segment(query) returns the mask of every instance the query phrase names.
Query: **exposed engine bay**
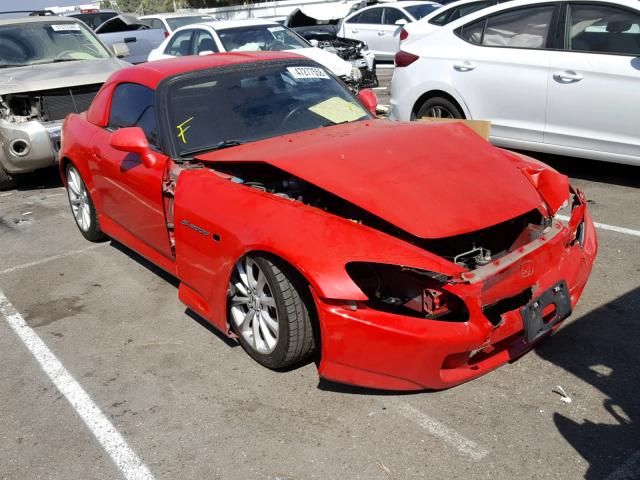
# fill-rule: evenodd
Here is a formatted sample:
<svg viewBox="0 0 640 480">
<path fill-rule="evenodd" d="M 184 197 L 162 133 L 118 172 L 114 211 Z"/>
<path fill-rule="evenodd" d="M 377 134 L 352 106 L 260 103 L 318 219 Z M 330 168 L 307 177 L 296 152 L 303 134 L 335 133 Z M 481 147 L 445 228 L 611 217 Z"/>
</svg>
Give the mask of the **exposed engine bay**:
<svg viewBox="0 0 640 480">
<path fill-rule="evenodd" d="M 232 163 L 220 162 L 213 165 L 215 171 L 226 176 L 232 181 L 253 188 L 293 201 L 297 201 L 360 224 L 373 228 L 417 246 L 470 270 L 483 266 L 531 242 L 543 234 L 545 230 L 551 223 L 551 219 L 544 217 L 538 210 L 534 210 L 499 224 L 477 231 L 451 237 L 436 239 L 425 239 L 417 237 L 403 230 L 351 203 L 325 190 L 266 163 Z"/>
<path fill-rule="evenodd" d="M 17 93 L 0 96 L 0 118 L 12 123 L 19 123 L 34 120 L 38 120 L 44 123 L 63 120 L 70 113 L 77 113 L 87 110 L 91 102 L 97 93 L 101 85 L 91 85 L 35 92 Z"/>
</svg>

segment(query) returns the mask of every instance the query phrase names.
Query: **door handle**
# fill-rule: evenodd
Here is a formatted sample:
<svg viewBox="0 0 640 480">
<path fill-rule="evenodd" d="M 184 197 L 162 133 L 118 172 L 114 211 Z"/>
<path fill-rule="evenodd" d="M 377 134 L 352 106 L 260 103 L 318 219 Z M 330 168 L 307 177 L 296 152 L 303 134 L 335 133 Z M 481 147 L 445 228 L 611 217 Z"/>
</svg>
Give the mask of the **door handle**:
<svg viewBox="0 0 640 480">
<path fill-rule="evenodd" d="M 571 70 L 567 70 L 562 72 L 557 72 L 553 74 L 553 78 L 558 81 L 565 83 L 569 83 L 578 82 L 584 78 L 579 74 Z"/>
<path fill-rule="evenodd" d="M 455 62 L 453 66 L 456 71 L 463 72 L 471 71 L 475 69 L 477 65 L 469 61 L 466 60 L 458 62 Z"/>
<path fill-rule="evenodd" d="M 133 43 L 137 41 L 137 38 L 135 37 L 125 37 L 124 40 L 125 43 Z"/>
<path fill-rule="evenodd" d="M 360 31 L 357 29 L 352 29 L 351 32 L 353 33 L 357 33 Z"/>
<path fill-rule="evenodd" d="M 378 35 L 381 36 L 383 36 L 387 33 L 384 31 L 378 31 Z"/>
</svg>

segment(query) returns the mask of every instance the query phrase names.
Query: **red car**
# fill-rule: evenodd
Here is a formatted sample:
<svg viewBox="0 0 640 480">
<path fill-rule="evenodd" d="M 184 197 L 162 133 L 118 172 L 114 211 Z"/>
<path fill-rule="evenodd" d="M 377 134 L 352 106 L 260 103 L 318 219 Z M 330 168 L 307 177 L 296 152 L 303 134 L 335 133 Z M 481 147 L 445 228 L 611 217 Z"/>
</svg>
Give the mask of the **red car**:
<svg viewBox="0 0 640 480">
<path fill-rule="evenodd" d="M 523 354 L 560 324 L 571 312 L 587 281 L 597 251 L 597 238 L 582 193 L 570 187 L 567 177 L 531 158 L 493 147 L 462 124 L 395 123 L 374 119 L 375 95 L 363 90 L 358 98 L 321 66 L 294 54 L 265 52 L 209 55 L 154 62 L 119 70 L 105 83 L 86 114 L 70 115 L 64 123 L 60 165 L 73 213 L 82 234 L 92 242 L 111 236 L 178 278 L 180 300 L 242 346 L 260 364 L 276 370 L 317 354 L 320 377 L 340 382 L 383 389 L 408 390 L 449 387 L 477 377 Z M 569 201 L 573 209 L 567 226 L 553 217 Z"/>
</svg>

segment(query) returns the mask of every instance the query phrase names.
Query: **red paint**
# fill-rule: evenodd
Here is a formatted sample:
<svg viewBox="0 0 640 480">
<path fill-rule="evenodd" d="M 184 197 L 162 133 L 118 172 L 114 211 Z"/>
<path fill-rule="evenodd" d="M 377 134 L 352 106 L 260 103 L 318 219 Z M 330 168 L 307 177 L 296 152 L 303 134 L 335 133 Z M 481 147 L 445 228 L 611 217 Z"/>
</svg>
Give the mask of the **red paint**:
<svg viewBox="0 0 640 480">
<path fill-rule="evenodd" d="M 72 115 L 65 120 L 60 170 L 71 160 L 78 168 L 98 209 L 100 225 L 105 232 L 180 279 L 179 296 L 182 301 L 230 337 L 226 314 L 226 287 L 235 261 L 249 251 L 265 251 L 284 258 L 306 278 L 313 294 L 321 329 L 320 375 L 331 380 L 370 387 L 401 390 L 449 387 L 482 375 L 533 348 L 522 339 L 523 323 L 518 309 L 504 313 L 498 326 L 491 324 L 481 308 L 530 288 L 539 293 L 565 279 L 574 305 L 585 286 L 597 249 L 596 235 L 582 194 L 576 193 L 577 203 L 568 227 L 557 226 L 554 234 L 540 237 L 533 248 L 517 248 L 517 255 L 502 258 L 493 271 L 480 275 L 397 238 L 306 205 L 235 183 L 205 167 L 213 162 L 265 161 L 345 198 L 419 237 L 434 238 L 474 231 L 534 209 L 553 209 L 564 197 L 564 179 L 541 163 L 491 146 L 459 125 L 398 124 L 376 121 L 339 125 L 234 147 L 200 156 L 205 168 L 190 169 L 176 164 L 161 152 L 150 150 L 135 131 L 113 133 L 105 128 L 113 87 L 121 82 L 136 82 L 154 88 L 162 79 L 180 72 L 291 56 L 287 54 L 223 54 L 156 62 L 120 70 L 109 79 L 92 105 L 87 117 Z M 467 322 L 429 320 L 381 312 L 365 305 L 366 297 L 345 271 L 345 265 L 355 260 L 404 265 L 445 274 L 453 279 L 441 288 L 463 300 L 470 314 Z M 173 215 L 175 250 L 166 227 L 169 197 L 162 191 L 171 170 L 180 172 L 174 190 Z M 207 236 L 179 223 L 185 219 L 212 234 Z M 584 245 L 576 241 L 576 232 L 584 224 Z M 441 299 L 434 297 L 431 308 L 439 308 Z"/>
</svg>

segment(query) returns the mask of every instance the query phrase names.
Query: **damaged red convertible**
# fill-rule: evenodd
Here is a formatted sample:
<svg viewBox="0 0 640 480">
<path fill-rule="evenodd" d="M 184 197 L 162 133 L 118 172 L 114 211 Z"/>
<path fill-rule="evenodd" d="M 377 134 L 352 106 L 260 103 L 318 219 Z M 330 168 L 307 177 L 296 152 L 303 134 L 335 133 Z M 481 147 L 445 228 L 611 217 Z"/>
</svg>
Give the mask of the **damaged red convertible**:
<svg viewBox="0 0 640 480">
<path fill-rule="evenodd" d="M 117 71 L 104 85 L 85 114 L 71 114 L 64 123 L 60 165 L 75 220 L 84 237 L 95 242 L 110 237 L 126 245 L 179 279 L 179 299 L 229 337 L 236 338 L 253 358 L 266 367 L 279 369 L 315 355 L 322 378 L 367 387 L 400 390 L 445 388 L 473 379 L 525 353 L 570 315 L 588 280 L 598 243 L 582 192 L 569 186 L 568 178 L 534 159 L 493 147 L 462 124 L 392 123 L 374 118 L 375 100 L 372 91 L 362 91 L 358 98 L 321 66 L 294 54 L 266 52 L 209 55 L 154 62 Z M 554 217 L 563 206 L 571 209 L 570 221 L 565 225 Z"/>
</svg>

